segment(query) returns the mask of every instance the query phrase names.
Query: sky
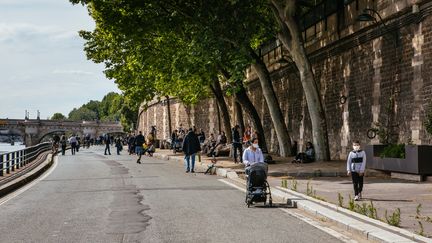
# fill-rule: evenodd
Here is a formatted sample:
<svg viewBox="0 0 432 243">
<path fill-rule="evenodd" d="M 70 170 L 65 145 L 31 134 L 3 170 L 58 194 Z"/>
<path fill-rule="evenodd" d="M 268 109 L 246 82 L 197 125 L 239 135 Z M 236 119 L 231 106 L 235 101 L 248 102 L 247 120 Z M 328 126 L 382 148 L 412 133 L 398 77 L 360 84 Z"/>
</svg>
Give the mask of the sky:
<svg viewBox="0 0 432 243">
<path fill-rule="evenodd" d="M 0 0 L 0 118 L 15 118 L 24 119 L 26 109 L 30 115 L 30 119 L 35 119 L 39 109 L 41 119 L 45 119 L 57 112 L 67 115 L 73 108 L 77 108 L 91 100 L 101 100 L 104 95 L 112 91 L 120 93 L 113 80 L 108 80 L 103 73 L 104 64 L 96 64 L 87 59 L 83 49 L 84 41 L 78 34 L 78 30 L 94 30 L 94 22 L 83 5 L 73 5 L 67 0 Z"/>
</svg>

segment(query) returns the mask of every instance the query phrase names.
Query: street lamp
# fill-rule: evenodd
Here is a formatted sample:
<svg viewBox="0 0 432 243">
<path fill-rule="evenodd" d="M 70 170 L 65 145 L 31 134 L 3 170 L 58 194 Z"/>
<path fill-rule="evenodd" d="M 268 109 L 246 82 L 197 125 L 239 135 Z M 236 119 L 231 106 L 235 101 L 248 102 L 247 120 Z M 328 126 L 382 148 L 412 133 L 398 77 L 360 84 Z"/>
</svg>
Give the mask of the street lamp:
<svg viewBox="0 0 432 243">
<path fill-rule="evenodd" d="M 357 16 L 356 20 L 360 22 L 368 22 L 373 21 L 377 24 L 382 24 L 384 29 L 391 34 L 394 39 L 388 40 L 393 44 L 394 48 L 395 61 L 396 69 L 394 73 L 394 82 L 392 82 L 391 93 L 389 101 L 390 102 L 389 107 L 391 107 L 387 109 L 387 120 L 385 125 L 386 129 L 386 142 L 388 142 L 389 136 L 393 133 L 395 125 L 393 125 L 395 101 L 396 97 L 395 97 L 399 92 L 400 86 L 399 79 L 399 75 L 401 60 L 398 50 L 399 42 L 399 37 L 397 31 L 391 31 L 385 23 L 382 18 L 380 14 L 375 10 L 370 8 L 365 8 L 361 14 Z M 377 20 L 371 13 L 377 15 L 379 19 L 379 23 Z M 388 39 L 386 35 L 382 35 L 384 39 Z"/>
<path fill-rule="evenodd" d="M 390 30 L 383 20 L 381 16 L 376 10 L 369 8 L 365 8 L 362 12 L 362 13 L 357 16 L 356 20 L 360 22 L 370 22 L 372 21 L 378 24 L 381 23 L 388 32 Z M 395 33 L 391 32 L 391 33 L 394 37 L 394 40 L 390 41 L 395 45 L 395 49 L 398 45 L 398 36 L 397 32 Z M 378 22 L 376 18 L 372 15 L 369 13 L 375 14 L 377 15 L 380 21 Z"/>
</svg>

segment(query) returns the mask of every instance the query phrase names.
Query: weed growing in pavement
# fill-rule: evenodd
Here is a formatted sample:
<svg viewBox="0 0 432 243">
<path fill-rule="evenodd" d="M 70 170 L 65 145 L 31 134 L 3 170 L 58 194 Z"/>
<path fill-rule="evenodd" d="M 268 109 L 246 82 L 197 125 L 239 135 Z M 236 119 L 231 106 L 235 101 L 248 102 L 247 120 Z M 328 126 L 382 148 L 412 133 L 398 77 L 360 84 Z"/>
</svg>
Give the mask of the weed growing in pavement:
<svg viewBox="0 0 432 243">
<path fill-rule="evenodd" d="M 306 195 L 309 196 L 313 196 L 313 190 L 310 185 L 310 181 L 307 182 L 307 186 Z"/>
<path fill-rule="evenodd" d="M 370 201 L 370 205 L 368 205 L 368 214 L 367 216 L 373 219 L 378 219 L 377 210 L 374 206 L 372 201 Z"/>
<path fill-rule="evenodd" d="M 389 215 L 388 217 L 387 210 L 385 212 L 385 216 L 386 222 L 390 225 L 398 227 L 400 227 L 401 217 L 401 213 L 400 208 L 397 208 L 390 217 Z"/>
<path fill-rule="evenodd" d="M 367 204 L 366 203 L 362 203 L 361 207 L 359 204 L 356 204 L 355 206 L 355 210 L 356 212 L 361 214 L 367 216 L 368 210 Z"/>
<path fill-rule="evenodd" d="M 338 193 L 338 203 L 339 207 L 344 207 L 343 205 L 344 197 L 340 194 L 342 193 Z"/>
<path fill-rule="evenodd" d="M 416 233 L 422 236 L 425 236 L 424 232 L 424 228 L 422 222 L 420 221 L 418 221 L 419 226 L 420 230 L 417 232 L 416 230 Z"/>
<path fill-rule="evenodd" d="M 281 187 L 286 188 L 288 188 L 288 184 L 287 179 L 282 179 L 281 183 Z"/>
<path fill-rule="evenodd" d="M 293 178 L 292 181 L 291 186 L 291 190 L 296 191 L 297 191 L 297 184 L 298 184 L 296 180 Z"/>
<path fill-rule="evenodd" d="M 414 218 L 419 219 L 421 218 L 421 213 L 420 213 L 422 205 L 423 204 L 418 204 L 418 206 L 416 208 L 416 217 Z"/>
<path fill-rule="evenodd" d="M 432 218 L 428 216 L 426 218 L 426 222 L 432 223 Z"/>
<path fill-rule="evenodd" d="M 351 194 L 349 194 L 348 209 L 351 211 L 355 211 L 355 204 L 354 200 L 351 196 Z"/>
</svg>

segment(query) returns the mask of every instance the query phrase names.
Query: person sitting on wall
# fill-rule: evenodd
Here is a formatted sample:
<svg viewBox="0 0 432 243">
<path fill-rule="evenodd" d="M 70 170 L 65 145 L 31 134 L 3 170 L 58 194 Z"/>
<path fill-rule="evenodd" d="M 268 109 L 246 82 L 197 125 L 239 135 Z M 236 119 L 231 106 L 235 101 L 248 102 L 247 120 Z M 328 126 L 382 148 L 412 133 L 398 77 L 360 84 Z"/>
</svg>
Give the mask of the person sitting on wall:
<svg viewBox="0 0 432 243">
<path fill-rule="evenodd" d="M 224 132 L 221 132 L 219 136 L 219 138 L 217 143 L 210 151 L 209 156 L 213 156 L 217 157 L 219 154 L 219 153 L 223 148 L 226 144 L 227 142 L 227 138 Z"/>
<path fill-rule="evenodd" d="M 292 163 L 307 163 L 314 162 L 315 160 L 315 152 L 313 146 L 311 142 L 307 142 L 305 152 L 299 153 L 296 156 L 295 160 L 292 161 Z"/>
</svg>

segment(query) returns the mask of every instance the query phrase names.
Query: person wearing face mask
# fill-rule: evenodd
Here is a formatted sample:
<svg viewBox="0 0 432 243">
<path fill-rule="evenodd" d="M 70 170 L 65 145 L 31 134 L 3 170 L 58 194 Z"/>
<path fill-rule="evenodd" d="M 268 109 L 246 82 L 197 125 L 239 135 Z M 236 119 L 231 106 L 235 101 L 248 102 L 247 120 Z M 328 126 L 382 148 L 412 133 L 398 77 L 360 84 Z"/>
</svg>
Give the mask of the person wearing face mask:
<svg viewBox="0 0 432 243">
<path fill-rule="evenodd" d="M 353 144 L 353 151 L 350 152 L 347 159 L 347 175 L 351 175 L 354 189 L 355 196 L 354 199 L 356 201 L 360 200 L 362 198 L 363 180 L 366 163 L 366 153 L 362 150 L 360 149 L 360 145 L 359 141 L 354 141 Z"/>
<path fill-rule="evenodd" d="M 264 161 L 263 153 L 259 147 L 258 138 L 253 138 L 251 142 L 251 145 L 246 149 L 245 150 L 242 157 L 243 161 L 243 163 L 245 166 L 245 170 L 246 174 L 249 174 L 249 170 L 250 166 L 260 165 L 265 166 L 267 172 L 267 165 Z"/>
</svg>

